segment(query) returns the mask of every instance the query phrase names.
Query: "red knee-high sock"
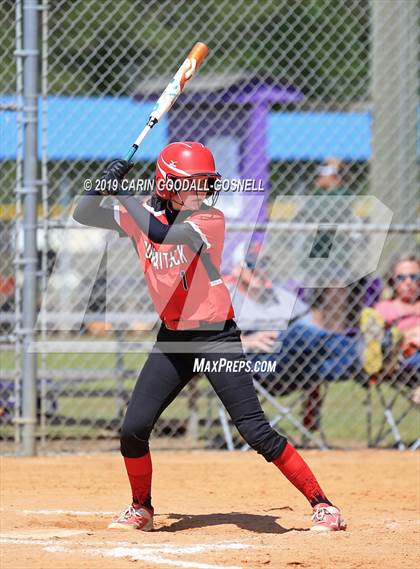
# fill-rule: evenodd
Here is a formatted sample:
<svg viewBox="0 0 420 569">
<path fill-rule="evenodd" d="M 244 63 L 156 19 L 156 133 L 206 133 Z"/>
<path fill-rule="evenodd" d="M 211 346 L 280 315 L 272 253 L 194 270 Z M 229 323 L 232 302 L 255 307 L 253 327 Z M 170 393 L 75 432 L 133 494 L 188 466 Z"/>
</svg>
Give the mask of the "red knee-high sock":
<svg viewBox="0 0 420 569">
<path fill-rule="evenodd" d="M 332 505 L 321 488 L 317 480 L 309 467 L 293 446 L 287 443 L 283 451 L 278 458 L 272 461 L 286 477 L 308 500 L 312 507 L 319 503 L 325 503 Z"/>
<path fill-rule="evenodd" d="M 133 504 L 145 505 L 146 506 L 151 507 L 151 491 L 152 469 L 152 464 L 150 452 L 139 458 L 132 458 L 124 457 L 124 460 L 131 487 L 133 499 Z"/>
</svg>

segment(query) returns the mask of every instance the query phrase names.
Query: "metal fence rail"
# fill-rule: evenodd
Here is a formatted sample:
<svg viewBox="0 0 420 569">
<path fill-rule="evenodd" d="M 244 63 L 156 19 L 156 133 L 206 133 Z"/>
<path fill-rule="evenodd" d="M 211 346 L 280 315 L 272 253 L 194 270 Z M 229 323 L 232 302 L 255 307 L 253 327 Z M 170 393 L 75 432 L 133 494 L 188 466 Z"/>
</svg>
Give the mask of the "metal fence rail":
<svg viewBox="0 0 420 569">
<path fill-rule="evenodd" d="M 0 13 L 0 34 L 5 55 L 0 74 L 0 359 L 0 436 L 10 452 L 65 450 L 115 448 L 119 425 L 132 388 L 154 339 L 158 322 L 130 241 L 74 223 L 70 213 L 86 178 L 95 179 L 110 159 L 123 156 L 146 120 L 157 97 L 196 40 L 208 43 L 211 52 L 196 78 L 137 154 L 132 178 L 153 178 L 156 155 L 167 142 L 197 139 L 209 145 L 225 178 L 258 181 L 259 192 L 222 192 L 218 205 L 226 214 L 227 230 L 222 273 L 233 289 L 255 240 L 261 244 L 255 271 L 265 274 L 259 286 L 273 286 L 283 307 L 297 298 L 303 308 L 299 317 L 272 309 L 278 336 L 270 349 L 261 347 L 263 326 L 246 319 L 246 310 L 236 307 L 251 362 L 277 361 L 276 372 L 255 374 L 256 388 L 271 422 L 296 443 L 320 448 L 392 445 L 402 448 L 418 446 L 418 368 L 411 367 L 401 350 L 384 345 L 385 360 L 379 372 L 369 375 L 362 370 L 363 340 L 360 311 L 395 293 L 389 271 L 396 258 L 416 254 L 419 174 L 419 6 L 417 0 L 310 0 L 299 2 L 264 0 L 155 1 L 144 3 L 97 1 L 4 0 Z M 158 421 L 154 444 L 184 447 L 245 448 L 203 376 L 198 376 Z"/>
</svg>

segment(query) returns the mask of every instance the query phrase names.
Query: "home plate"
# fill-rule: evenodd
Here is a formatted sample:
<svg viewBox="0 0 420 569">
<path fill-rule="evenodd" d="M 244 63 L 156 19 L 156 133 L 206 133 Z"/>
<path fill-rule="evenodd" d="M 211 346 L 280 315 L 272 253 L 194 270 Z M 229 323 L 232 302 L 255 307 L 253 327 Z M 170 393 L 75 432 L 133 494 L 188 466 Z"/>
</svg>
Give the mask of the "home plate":
<svg viewBox="0 0 420 569">
<path fill-rule="evenodd" d="M 0 539 L 26 539 L 31 538 L 35 539 L 50 538 L 58 537 L 57 538 L 67 537 L 77 535 L 88 534 L 89 532 L 85 530 L 80 530 L 60 528 L 46 528 L 48 529 L 14 530 L 2 531 L 0 534 Z"/>
</svg>

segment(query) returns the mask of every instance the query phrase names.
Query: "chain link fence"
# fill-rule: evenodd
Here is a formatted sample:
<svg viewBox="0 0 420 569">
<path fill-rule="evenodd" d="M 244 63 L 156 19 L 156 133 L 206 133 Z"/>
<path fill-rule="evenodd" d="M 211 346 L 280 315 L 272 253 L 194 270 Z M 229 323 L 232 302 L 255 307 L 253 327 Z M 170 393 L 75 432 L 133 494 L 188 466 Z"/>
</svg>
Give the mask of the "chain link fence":
<svg viewBox="0 0 420 569">
<path fill-rule="evenodd" d="M 18 451 L 22 443 L 22 385 L 24 352 L 31 349 L 37 357 L 36 434 L 40 451 L 117 449 L 118 431 L 132 388 L 154 340 L 158 323 L 138 260 L 130 242 L 106 231 L 83 227 L 72 220 L 71 211 L 87 180 L 95 178 L 110 159 L 124 155 L 147 119 L 156 100 L 196 40 L 207 42 L 211 54 L 170 113 L 153 131 L 137 154 L 133 178 L 153 178 L 156 157 L 165 144 L 177 140 L 200 140 L 213 150 L 219 170 L 227 179 L 256 179 L 263 192 L 222 192 L 218 204 L 228 221 L 222 273 L 231 291 L 259 396 L 271 423 L 298 445 L 321 447 L 396 446 L 402 448 L 418 446 L 418 321 L 411 315 L 410 326 L 397 320 L 385 331 L 377 314 L 366 309 L 385 299 L 398 299 L 401 276 L 392 273 L 396 259 L 416 254 L 419 174 L 419 62 L 418 53 L 419 7 L 417 0 L 194 1 L 133 3 L 126 0 L 34 2 L 38 20 L 38 107 L 37 320 L 34 341 L 27 346 L 22 318 L 25 255 L 22 216 L 24 201 L 25 70 L 24 23 L 30 2 L 3 1 L 0 11 L 4 63 L 0 71 L 0 154 L 2 183 L 0 189 L 0 307 L 1 327 L 0 432 L 6 451 Z M 153 435 L 155 447 L 246 448 L 202 373 L 198 374 L 158 421 Z M 415 262 L 402 268 L 419 277 Z"/>
</svg>

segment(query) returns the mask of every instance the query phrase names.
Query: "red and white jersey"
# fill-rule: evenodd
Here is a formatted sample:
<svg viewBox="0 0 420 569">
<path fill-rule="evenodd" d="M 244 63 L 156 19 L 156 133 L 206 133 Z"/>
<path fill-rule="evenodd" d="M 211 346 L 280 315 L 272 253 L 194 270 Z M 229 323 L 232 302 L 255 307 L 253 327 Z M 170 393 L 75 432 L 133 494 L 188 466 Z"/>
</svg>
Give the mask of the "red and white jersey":
<svg viewBox="0 0 420 569">
<path fill-rule="evenodd" d="M 215 270 L 213 276 L 209 276 L 202 259 L 186 244 L 158 244 L 151 241 L 135 222 L 123 206 L 119 205 L 114 207 L 114 218 L 126 235 L 132 238 L 138 253 L 152 299 L 160 318 L 172 329 L 185 329 L 198 327 L 205 322 L 220 322 L 233 318 L 234 313 L 229 292 L 220 276 L 220 269 L 224 240 L 225 225 L 224 214 L 218 209 L 211 207 L 194 211 L 178 223 L 188 223 L 200 236 L 204 244 L 201 257 L 207 253 Z M 168 224 L 164 201 L 155 197 L 142 204 L 151 214 L 164 224 Z"/>
</svg>

